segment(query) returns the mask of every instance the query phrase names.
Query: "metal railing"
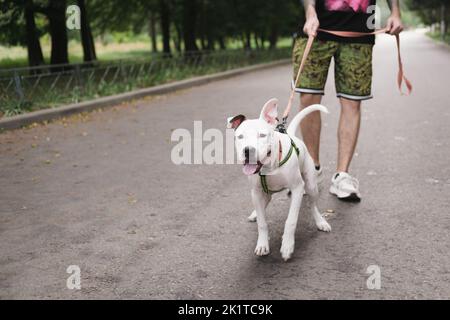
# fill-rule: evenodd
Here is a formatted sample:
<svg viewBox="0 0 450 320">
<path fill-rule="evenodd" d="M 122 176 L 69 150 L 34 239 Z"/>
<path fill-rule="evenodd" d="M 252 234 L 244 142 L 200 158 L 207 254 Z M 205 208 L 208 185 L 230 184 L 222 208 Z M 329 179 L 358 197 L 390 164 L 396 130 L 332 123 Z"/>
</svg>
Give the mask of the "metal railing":
<svg viewBox="0 0 450 320">
<path fill-rule="evenodd" d="M 290 48 L 285 49 L 248 51 L 240 50 L 218 51 L 183 54 L 169 57 L 159 56 L 154 56 L 149 59 L 143 59 L 137 60 L 131 59 L 108 62 L 94 62 L 78 64 L 51 65 L 28 68 L 0 69 L 0 112 L 5 116 L 51 107 L 56 107 L 62 104 L 73 103 L 128 91 L 139 88 L 147 87 L 182 79 L 189 77 L 227 70 L 239 67 L 288 58 L 290 54 Z"/>
</svg>

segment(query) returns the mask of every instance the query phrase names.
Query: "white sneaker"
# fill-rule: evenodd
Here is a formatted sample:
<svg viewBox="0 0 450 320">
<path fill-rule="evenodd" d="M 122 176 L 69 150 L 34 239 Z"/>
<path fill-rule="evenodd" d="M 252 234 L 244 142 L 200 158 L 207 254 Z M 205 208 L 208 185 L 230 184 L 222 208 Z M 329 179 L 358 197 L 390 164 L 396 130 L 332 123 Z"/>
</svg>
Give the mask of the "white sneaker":
<svg viewBox="0 0 450 320">
<path fill-rule="evenodd" d="M 361 202 L 361 195 L 359 191 L 359 183 L 357 179 L 344 172 L 340 172 L 335 174 L 332 179 L 332 184 L 330 188 L 330 193 L 337 196 L 339 200 L 347 201 L 352 202 Z"/>
</svg>

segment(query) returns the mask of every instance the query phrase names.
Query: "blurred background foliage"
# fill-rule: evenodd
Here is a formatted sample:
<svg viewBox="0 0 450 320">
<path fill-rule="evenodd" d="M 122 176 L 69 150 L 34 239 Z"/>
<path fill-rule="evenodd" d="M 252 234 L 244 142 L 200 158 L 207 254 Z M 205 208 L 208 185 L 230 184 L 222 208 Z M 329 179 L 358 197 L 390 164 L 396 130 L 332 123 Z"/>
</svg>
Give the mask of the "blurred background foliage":
<svg viewBox="0 0 450 320">
<path fill-rule="evenodd" d="M 85 61 L 146 57 L 152 55 L 170 55 L 186 51 L 221 50 L 243 48 L 247 50 L 262 50 L 291 45 L 290 37 L 303 25 L 303 8 L 299 0 L 126 0 L 0 0 L 0 67 L 4 68 L 17 66 L 70 63 Z M 404 21 L 408 27 L 429 26 L 431 36 L 444 40 L 448 38 L 448 23 L 450 15 L 450 0 L 403 0 L 402 4 Z M 82 12 L 82 29 L 71 31 L 65 28 L 66 7 L 73 4 L 79 5 Z M 387 1 L 379 0 L 384 22 L 389 14 Z"/>
<path fill-rule="evenodd" d="M 265 1 L 247 0 L 104 0 L 0 0 L 0 53 L 1 67 L 29 64 L 33 66 L 48 63 L 61 63 L 85 61 L 133 57 L 152 54 L 161 54 L 170 55 L 177 52 L 189 51 L 234 49 L 238 48 L 253 49 L 272 49 L 280 45 L 291 45 L 286 40 L 299 25 L 299 20 L 302 15 L 302 7 L 297 0 L 269 0 Z M 76 3 L 85 13 L 81 31 L 71 31 L 64 28 L 65 7 Z"/>
</svg>

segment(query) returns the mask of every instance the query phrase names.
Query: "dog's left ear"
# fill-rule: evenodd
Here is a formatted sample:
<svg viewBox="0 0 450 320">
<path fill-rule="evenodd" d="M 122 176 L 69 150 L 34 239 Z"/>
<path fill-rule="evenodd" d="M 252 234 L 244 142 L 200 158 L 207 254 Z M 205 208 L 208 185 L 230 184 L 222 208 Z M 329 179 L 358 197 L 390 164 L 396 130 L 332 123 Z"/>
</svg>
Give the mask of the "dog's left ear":
<svg viewBox="0 0 450 320">
<path fill-rule="evenodd" d="M 265 121 L 271 125 L 276 126 L 278 121 L 278 100 L 276 99 L 270 99 L 264 106 L 261 112 L 260 119 L 264 120 Z"/>
<path fill-rule="evenodd" d="M 246 119 L 247 118 L 243 115 L 239 115 L 237 116 L 228 118 L 227 125 L 227 127 L 236 130 Z"/>
</svg>

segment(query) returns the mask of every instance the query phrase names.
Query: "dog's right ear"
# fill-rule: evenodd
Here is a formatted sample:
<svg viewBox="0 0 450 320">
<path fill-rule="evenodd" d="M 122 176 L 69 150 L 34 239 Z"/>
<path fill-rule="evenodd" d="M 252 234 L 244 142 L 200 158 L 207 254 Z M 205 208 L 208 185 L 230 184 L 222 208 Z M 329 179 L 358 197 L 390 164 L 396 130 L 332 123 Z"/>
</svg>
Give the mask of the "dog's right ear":
<svg viewBox="0 0 450 320">
<path fill-rule="evenodd" d="M 274 99 L 269 100 L 264 106 L 261 112 L 260 119 L 275 127 L 278 121 L 277 116 L 278 118 L 278 100 L 274 98 Z"/>
<path fill-rule="evenodd" d="M 227 124 L 227 128 L 230 128 L 236 130 L 246 119 L 247 118 L 243 115 L 236 115 L 238 116 L 228 118 Z"/>
</svg>

